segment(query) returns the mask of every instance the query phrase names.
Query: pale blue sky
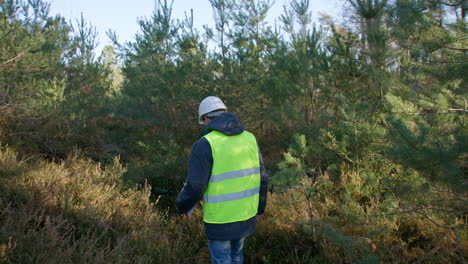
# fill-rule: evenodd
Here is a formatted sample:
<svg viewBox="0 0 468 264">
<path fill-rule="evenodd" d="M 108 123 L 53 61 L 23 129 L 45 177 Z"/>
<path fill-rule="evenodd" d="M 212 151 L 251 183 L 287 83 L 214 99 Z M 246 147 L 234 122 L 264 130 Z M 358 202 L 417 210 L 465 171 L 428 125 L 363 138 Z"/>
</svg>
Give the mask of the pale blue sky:
<svg viewBox="0 0 468 264">
<path fill-rule="evenodd" d="M 68 20 L 71 19 L 74 24 L 82 12 L 86 21 L 92 24 L 97 30 L 99 34 L 99 51 L 110 42 L 106 34 L 107 30 L 111 29 L 117 33 L 120 42 L 128 41 L 132 41 L 139 28 L 137 21 L 138 18 L 149 18 L 155 7 L 155 0 L 45 0 L 51 3 L 51 13 L 55 14 L 59 13 Z M 173 9 L 173 18 L 181 20 L 184 16 L 184 12 L 190 13 L 190 9 L 193 9 L 194 15 L 194 22 L 197 28 L 201 30 L 203 25 L 213 26 L 212 8 L 208 0 L 174 0 Z M 341 0 L 310 0 L 312 14 L 315 21 L 319 18 L 319 13 L 326 13 L 333 16 L 338 16 L 341 4 Z M 291 0 L 276 0 L 269 14 L 268 20 L 271 24 L 283 12 L 283 5 L 288 4 Z"/>
</svg>

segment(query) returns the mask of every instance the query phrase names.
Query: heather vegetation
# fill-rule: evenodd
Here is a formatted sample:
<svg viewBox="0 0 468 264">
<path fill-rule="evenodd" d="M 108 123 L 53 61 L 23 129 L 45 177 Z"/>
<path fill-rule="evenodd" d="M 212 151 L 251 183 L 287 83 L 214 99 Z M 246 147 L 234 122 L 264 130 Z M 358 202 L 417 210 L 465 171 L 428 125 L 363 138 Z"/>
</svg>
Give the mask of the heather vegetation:
<svg viewBox="0 0 468 264">
<path fill-rule="evenodd" d="M 114 44 L 96 55 L 96 30 L 83 18 L 68 23 L 63 17 L 49 15 L 50 2 L 42 0 L 0 0 L 0 263 L 209 263 L 209 257 L 199 208 L 189 220 L 175 214 L 174 201 L 183 184 L 190 147 L 200 134 L 196 107 L 207 95 L 217 95 L 240 117 L 247 129 L 257 136 L 270 177 L 268 204 L 265 214 L 259 218 L 256 234 L 246 241 L 245 263 L 464 263 L 468 251 L 467 226 L 468 117 L 466 0 L 346 0 L 342 23 L 322 14 L 318 24 L 312 23 L 310 0 L 292 0 L 274 25 L 267 23 L 265 18 L 273 2 L 266 0 L 209 0 L 213 8 L 214 28 L 195 29 L 192 14 L 181 20 L 171 18 L 171 1 L 160 1 L 152 16 L 138 21 L 140 28 L 133 41 L 120 44 L 116 32 L 107 32 Z"/>
</svg>

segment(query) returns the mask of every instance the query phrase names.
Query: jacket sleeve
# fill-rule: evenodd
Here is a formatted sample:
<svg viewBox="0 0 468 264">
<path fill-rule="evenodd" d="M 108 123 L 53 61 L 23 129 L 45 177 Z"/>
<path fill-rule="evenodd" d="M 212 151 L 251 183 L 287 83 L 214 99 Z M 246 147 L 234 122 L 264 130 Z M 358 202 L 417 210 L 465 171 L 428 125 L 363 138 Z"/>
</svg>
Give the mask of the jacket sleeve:
<svg viewBox="0 0 468 264">
<path fill-rule="evenodd" d="M 259 148 L 258 154 L 259 153 L 260 166 L 261 184 L 260 186 L 259 201 L 258 211 L 257 215 L 262 215 L 264 212 L 266 207 L 268 190 L 268 175 L 266 171 L 261 153 Z"/>
<path fill-rule="evenodd" d="M 176 208 L 178 213 L 181 214 L 188 212 L 192 208 L 200 201 L 207 187 L 209 179 L 211 175 L 213 161 L 211 149 L 209 142 L 204 138 L 200 138 L 192 147 L 188 166 L 187 179 L 182 190 L 179 194 L 176 200 Z"/>
</svg>

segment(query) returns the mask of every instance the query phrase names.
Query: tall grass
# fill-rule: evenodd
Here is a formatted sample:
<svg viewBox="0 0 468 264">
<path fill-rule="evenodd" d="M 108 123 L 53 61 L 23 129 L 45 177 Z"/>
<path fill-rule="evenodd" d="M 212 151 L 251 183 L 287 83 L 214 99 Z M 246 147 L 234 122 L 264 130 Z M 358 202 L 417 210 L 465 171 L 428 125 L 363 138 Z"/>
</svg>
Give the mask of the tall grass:
<svg viewBox="0 0 468 264">
<path fill-rule="evenodd" d="M 30 164 L 16 159 L 16 154 L 7 148 L 0 152 L 0 261 L 8 263 L 182 263 L 189 259 L 200 254 L 199 249 L 204 246 L 195 242 L 202 241 L 202 225 L 193 223 L 180 224 L 181 219 L 171 215 L 166 211 L 157 209 L 155 204 L 149 200 L 150 192 L 149 186 L 143 186 L 127 189 L 121 182 L 121 177 L 125 170 L 115 158 L 114 165 L 101 169 L 100 165 L 76 155 L 70 156 L 66 161 L 59 164 L 41 161 Z"/>
<path fill-rule="evenodd" d="M 130 188 L 122 183 L 122 175 L 125 171 L 116 157 L 113 164 L 104 168 L 76 153 L 61 163 L 42 161 L 30 162 L 18 159 L 12 149 L 0 149 L 0 263 L 209 263 L 200 210 L 196 210 L 192 218 L 185 219 L 151 201 L 149 186 L 137 186 Z M 426 263 L 459 263 L 467 250 L 466 232 L 463 228 L 447 229 L 443 227 L 465 225 L 465 219 L 430 210 L 423 214 L 395 194 L 395 190 L 381 175 L 377 183 L 372 172 L 343 168 L 341 177 L 338 182 L 325 173 L 314 178 L 307 176 L 301 178 L 300 184 L 269 195 L 267 211 L 258 221 L 256 234 L 247 240 L 245 251 L 246 263 L 404 263 L 420 261 Z M 411 180 L 416 188 L 424 188 L 425 182 L 415 176 Z M 449 194 L 439 191 L 439 196 L 434 198 L 447 200 Z M 429 195 L 433 190 L 425 193 L 418 189 L 422 196 Z M 410 212 L 397 211 L 405 207 Z"/>
</svg>

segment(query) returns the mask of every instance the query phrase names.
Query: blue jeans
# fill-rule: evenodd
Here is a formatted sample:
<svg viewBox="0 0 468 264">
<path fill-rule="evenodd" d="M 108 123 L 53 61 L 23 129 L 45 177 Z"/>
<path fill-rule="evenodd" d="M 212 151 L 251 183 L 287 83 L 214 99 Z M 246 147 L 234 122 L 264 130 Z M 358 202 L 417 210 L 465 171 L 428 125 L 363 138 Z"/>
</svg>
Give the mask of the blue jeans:
<svg viewBox="0 0 468 264">
<path fill-rule="evenodd" d="M 208 246 L 211 256 L 212 264 L 243 264 L 243 249 L 245 238 L 237 240 L 226 241 L 210 240 L 208 242 Z"/>
</svg>

